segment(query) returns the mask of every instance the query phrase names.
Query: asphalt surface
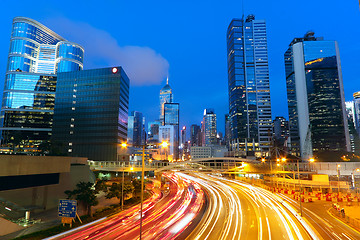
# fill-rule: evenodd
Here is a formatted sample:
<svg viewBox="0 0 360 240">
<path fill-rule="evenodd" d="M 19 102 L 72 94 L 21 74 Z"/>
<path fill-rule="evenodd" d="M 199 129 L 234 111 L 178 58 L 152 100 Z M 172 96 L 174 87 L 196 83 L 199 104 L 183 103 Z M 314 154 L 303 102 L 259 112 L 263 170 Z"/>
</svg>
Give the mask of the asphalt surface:
<svg viewBox="0 0 360 240">
<path fill-rule="evenodd" d="M 330 215 L 328 211 L 332 206 L 332 202 L 316 201 L 311 203 L 303 203 L 303 215 L 306 220 L 310 222 L 317 232 L 320 237 L 327 240 L 334 239 L 341 240 L 339 239 L 350 240 L 360 240 L 360 232 L 350 227 L 339 220 Z M 300 211 L 299 203 L 296 201 L 281 193 L 280 196 L 288 202 L 295 208 Z"/>
<path fill-rule="evenodd" d="M 198 173 L 193 175 L 193 181 L 197 181 L 206 191 L 209 197 L 209 203 L 203 219 L 195 230 L 189 235 L 187 239 L 267 239 L 312 239 L 317 237 L 307 223 L 302 220 L 294 210 L 293 213 L 283 200 L 263 189 L 254 187 L 251 185 L 219 177 L 206 175 Z M 310 234 L 314 235 L 311 238 Z"/>
</svg>

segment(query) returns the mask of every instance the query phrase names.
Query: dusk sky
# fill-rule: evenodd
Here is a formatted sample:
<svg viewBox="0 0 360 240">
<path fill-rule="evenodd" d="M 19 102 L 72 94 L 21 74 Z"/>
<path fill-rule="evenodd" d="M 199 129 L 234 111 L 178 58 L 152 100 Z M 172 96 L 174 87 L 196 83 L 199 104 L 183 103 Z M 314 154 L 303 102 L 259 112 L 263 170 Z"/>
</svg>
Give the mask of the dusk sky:
<svg viewBox="0 0 360 240">
<path fill-rule="evenodd" d="M 72 1 L 66 0 L 58 1 L 0 0 L 0 89 L 2 93 L 8 54 L 12 20 L 16 16 L 29 17 L 43 24 L 68 40 L 81 44 L 85 50 L 84 69 L 122 65 L 131 82 L 129 112 L 134 110 L 142 112 L 148 122 L 159 118 L 159 91 L 165 84 L 167 74 L 174 94 L 174 101 L 180 103 L 181 126 L 185 125 L 189 128 L 191 124 L 200 124 L 204 108 L 213 108 L 217 115 L 218 131 L 224 132 L 224 116 L 228 111 L 226 40 L 227 27 L 232 18 L 241 18 L 243 10 L 241 1 L 202 1 L 176 0 L 158 1 L 134 1 L 104 0 Z M 346 100 L 352 100 L 352 94 L 360 89 L 360 19 L 359 2 L 355 0 L 340 1 L 336 0 L 306 0 L 300 1 L 280 0 L 276 1 L 256 0 L 244 0 L 244 15 L 254 14 L 257 19 L 265 19 L 267 23 L 268 46 L 272 110 L 272 116 L 284 116 L 288 119 L 283 55 L 293 37 L 301 37 L 309 30 L 313 30 L 316 36 L 323 36 L 325 40 L 337 40 L 339 44 Z"/>
</svg>

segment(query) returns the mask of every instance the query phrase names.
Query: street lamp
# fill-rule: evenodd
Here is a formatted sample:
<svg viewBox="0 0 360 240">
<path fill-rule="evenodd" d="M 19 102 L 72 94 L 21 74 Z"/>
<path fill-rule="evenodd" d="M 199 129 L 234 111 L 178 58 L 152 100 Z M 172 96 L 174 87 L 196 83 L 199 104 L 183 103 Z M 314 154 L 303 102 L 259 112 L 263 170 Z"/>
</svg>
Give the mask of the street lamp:
<svg viewBox="0 0 360 240">
<path fill-rule="evenodd" d="M 340 169 L 341 165 L 339 164 L 337 164 L 337 170 L 338 184 L 338 196 L 339 198 L 340 190 L 340 185 L 339 181 L 340 175 Z"/>
<path fill-rule="evenodd" d="M 145 149 L 147 145 L 148 144 L 141 145 L 142 147 L 142 166 L 141 183 L 141 198 L 140 215 L 140 240 L 142 239 L 142 231 L 143 213 L 143 208 L 144 182 L 144 175 L 145 157 Z M 165 148 L 170 144 L 165 141 L 162 142 L 157 144 L 160 145 Z M 127 145 L 126 143 L 122 143 L 121 145 L 127 147 Z M 130 170 L 132 171 L 133 169 L 131 166 Z M 155 144 L 150 144 L 153 145 Z"/>
</svg>

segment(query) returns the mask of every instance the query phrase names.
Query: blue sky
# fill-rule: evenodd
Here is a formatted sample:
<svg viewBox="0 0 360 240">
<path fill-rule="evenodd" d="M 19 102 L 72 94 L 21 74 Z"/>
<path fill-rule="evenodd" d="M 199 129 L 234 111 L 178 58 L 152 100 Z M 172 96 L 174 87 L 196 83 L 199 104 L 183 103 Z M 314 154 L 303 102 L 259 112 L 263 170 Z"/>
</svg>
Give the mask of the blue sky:
<svg viewBox="0 0 360 240">
<path fill-rule="evenodd" d="M 129 1 L 109 0 L 97 1 L 93 0 L 83 1 L 44 1 L 0 0 L 0 90 L 2 91 L 8 52 L 12 18 L 18 16 L 33 18 L 67 39 L 85 45 L 85 69 L 118 65 L 126 65 L 125 69 L 135 80 L 131 82 L 130 111 L 135 110 L 143 112 L 149 122 L 159 117 L 159 91 L 165 83 L 167 73 L 174 95 L 175 101 L 180 103 L 180 111 L 181 125 L 200 124 L 204 108 L 214 108 L 218 118 L 218 130 L 224 132 L 224 115 L 228 110 L 226 44 L 226 29 L 232 18 L 240 18 L 243 12 L 241 1 L 210 1 L 169 0 L 165 1 Z M 244 15 L 254 14 L 257 19 L 265 19 L 267 23 L 268 45 L 272 110 L 273 118 L 278 115 L 287 117 L 287 110 L 283 55 L 288 45 L 294 37 L 302 37 L 306 31 L 313 30 L 316 36 L 322 36 L 327 40 L 335 40 L 339 42 L 346 100 L 351 100 L 353 92 L 360 90 L 360 30 L 359 25 L 360 15 L 358 0 L 339 1 L 335 0 L 306 0 L 300 1 L 280 0 L 276 1 L 254 0 L 244 0 Z"/>
</svg>

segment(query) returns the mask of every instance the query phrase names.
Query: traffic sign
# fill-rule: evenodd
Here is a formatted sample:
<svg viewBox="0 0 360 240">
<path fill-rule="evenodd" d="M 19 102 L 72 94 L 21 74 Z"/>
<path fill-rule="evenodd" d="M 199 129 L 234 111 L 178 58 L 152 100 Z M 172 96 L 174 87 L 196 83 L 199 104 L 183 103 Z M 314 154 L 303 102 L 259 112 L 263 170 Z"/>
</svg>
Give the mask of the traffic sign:
<svg viewBox="0 0 360 240">
<path fill-rule="evenodd" d="M 76 216 L 77 206 L 77 202 L 76 200 L 60 199 L 59 201 L 58 216 L 61 217 L 66 217 L 75 218 Z"/>
</svg>

